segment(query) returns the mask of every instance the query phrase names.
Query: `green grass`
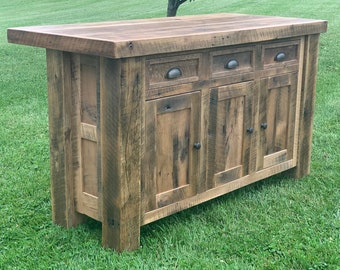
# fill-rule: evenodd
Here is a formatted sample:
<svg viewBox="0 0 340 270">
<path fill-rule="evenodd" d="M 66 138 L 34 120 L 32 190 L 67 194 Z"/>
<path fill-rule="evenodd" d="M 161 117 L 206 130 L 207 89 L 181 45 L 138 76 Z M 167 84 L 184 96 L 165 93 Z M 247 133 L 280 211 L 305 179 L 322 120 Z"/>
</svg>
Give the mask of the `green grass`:
<svg viewBox="0 0 340 270">
<path fill-rule="evenodd" d="M 340 208 L 340 156 L 339 152 L 340 130 L 340 56 L 339 51 L 340 31 L 340 6 L 338 1 L 330 0 L 291 1 L 268 0 L 251 1 L 199 0 L 181 5 L 178 15 L 207 13 L 228 12 L 325 19 L 329 21 L 329 31 L 321 37 L 312 158 L 311 175 L 300 180 L 289 179 L 281 174 L 193 208 L 142 227 L 141 232 L 141 248 L 135 252 L 119 254 L 101 247 L 101 223 L 93 221 L 68 231 L 51 223 L 49 175 L 49 147 L 48 138 L 45 54 L 43 49 L 8 44 L 6 38 L 6 28 L 15 26 L 53 24 L 153 17 L 165 16 L 167 1 L 135 0 L 127 1 L 61 0 L 57 1 L 39 0 L 24 1 L 14 0 L 0 2 L 0 210 L 0 269 L 248 269 L 340 269 Z"/>
</svg>

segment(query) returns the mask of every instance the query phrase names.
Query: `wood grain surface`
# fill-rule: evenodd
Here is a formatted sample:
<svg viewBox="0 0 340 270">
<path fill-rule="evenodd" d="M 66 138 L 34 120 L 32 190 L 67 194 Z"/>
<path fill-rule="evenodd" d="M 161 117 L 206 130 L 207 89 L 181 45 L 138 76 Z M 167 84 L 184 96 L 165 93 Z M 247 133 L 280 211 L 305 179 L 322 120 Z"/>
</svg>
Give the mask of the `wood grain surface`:
<svg viewBox="0 0 340 270">
<path fill-rule="evenodd" d="M 293 18 L 235 14 L 209 14 L 207 15 L 133 20 L 62 25 L 41 26 L 10 28 L 7 33 L 9 42 L 79 53 L 117 58 L 183 51 L 217 47 L 236 44 L 291 37 L 326 32 L 327 21 Z"/>
</svg>

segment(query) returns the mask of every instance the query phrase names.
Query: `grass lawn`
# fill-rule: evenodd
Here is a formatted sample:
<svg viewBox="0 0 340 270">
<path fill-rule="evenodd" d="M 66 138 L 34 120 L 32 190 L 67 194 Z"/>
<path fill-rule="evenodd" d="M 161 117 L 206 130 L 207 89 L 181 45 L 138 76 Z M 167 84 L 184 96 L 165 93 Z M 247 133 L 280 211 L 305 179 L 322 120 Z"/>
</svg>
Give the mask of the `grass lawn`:
<svg viewBox="0 0 340 270">
<path fill-rule="evenodd" d="M 279 175 L 142 227 L 141 232 L 141 248 L 134 252 L 118 254 L 101 246 L 101 223 L 93 221 L 68 231 L 51 223 L 49 160 L 45 50 L 7 43 L 6 31 L 7 27 L 157 17 L 165 17 L 167 1 L 135 0 L 125 1 L 109 0 L 61 0 L 57 1 L 41 0 L 15 0 L 7 1 L 1 0 L 0 5 L 0 269 L 243 269 L 340 269 L 340 102 L 340 5 L 338 0 L 285 0 L 199 0 L 181 5 L 177 15 L 226 12 L 325 19 L 329 21 L 329 31 L 321 36 L 312 158 L 311 175 L 298 180 Z"/>
</svg>

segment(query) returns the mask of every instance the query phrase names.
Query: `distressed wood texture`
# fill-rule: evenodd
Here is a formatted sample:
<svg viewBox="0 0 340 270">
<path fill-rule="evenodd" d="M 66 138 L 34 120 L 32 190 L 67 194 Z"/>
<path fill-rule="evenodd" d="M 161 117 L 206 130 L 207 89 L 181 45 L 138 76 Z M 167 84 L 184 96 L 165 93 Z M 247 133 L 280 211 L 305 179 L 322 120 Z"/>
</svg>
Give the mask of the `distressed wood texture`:
<svg viewBox="0 0 340 270">
<path fill-rule="evenodd" d="M 303 69 L 302 75 L 301 98 L 301 106 L 299 112 L 299 120 L 298 124 L 299 134 L 297 145 L 297 166 L 289 172 L 294 178 L 299 178 L 310 173 L 310 168 L 312 145 L 312 131 L 313 127 L 314 111 L 316 92 L 316 80 L 318 61 L 319 38 L 319 34 L 306 36 L 305 44 Z"/>
<path fill-rule="evenodd" d="M 80 173 L 80 162 L 78 138 L 79 131 L 77 126 L 78 118 L 78 110 L 77 112 L 78 100 L 77 93 L 72 90 L 71 54 L 63 52 L 51 50 L 47 50 L 46 54 L 47 58 L 48 97 L 49 113 L 50 154 L 51 176 L 52 217 L 54 222 L 60 225 L 67 227 L 76 226 L 84 220 L 84 216 L 80 214 L 76 211 L 75 190 L 76 181 Z"/>
<path fill-rule="evenodd" d="M 141 140 L 142 132 L 142 125 L 144 117 L 144 106 L 145 92 L 142 78 L 144 78 L 143 60 L 136 58 L 132 58 L 121 60 L 105 59 L 101 61 L 101 106 L 101 121 L 102 191 L 102 241 L 104 246 L 110 247 L 120 251 L 137 249 L 139 246 L 140 224 L 141 184 L 141 166 L 142 148 L 144 144 Z"/>
<path fill-rule="evenodd" d="M 316 81 L 319 34 L 326 31 L 327 21 L 232 14 L 212 14 L 196 16 L 52 26 L 25 27 L 8 29 L 8 42 L 47 48 L 48 94 L 51 155 L 51 181 L 53 221 L 66 227 L 75 226 L 88 216 L 102 222 L 102 244 L 118 251 L 133 250 L 139 247 L 141 226 L 227 193 L 278 173 L 287 172 L 299 179 L 310 172 L 311 143 Z"/>
<path fill-rule="evenodd" d="M 143 211 L 147 212 L 184 199 L 195 195 L 200 186 L 200 182 L 199 153 L 201 149 L 200 134 L 200 115 L 201 111 L 200 104 L 200 92 L 194 92 L 194 93 L 165 98 L 147 102 L 146 105 L 146 116 L 145 149 L 143 165 L 142 192 L 142 199 L 144 206 Z"/>
<path fill-rule="evenodd" d="M 207 155 L 213 159 L 212 165 L 207 169 L 210 173 L 208 177 L 215 180 L 211 187 L 217 185 L 240 178 L 250 173 L 250 165 L 253 158 L 251 155 L 251 142 L 252 138 L 251 134 L 247 134 L 247 129 L 253 127 L 253 96 L 257 90 L 254 86 L 254 82 L 243 83 L 224 86 L 211 90 L 210 125 L 214 140 L 210 142 L 209 148 L 212 152 Z"/>
<path fill-rule="evenodd" d="M 14 28 L 8 30 L 8 38 L 9 42 L 41 47 L 92 55 L 99 55 L 114 58 L 118 58 L 184 51 L 210 48 L 275 39 L 279 39 L 323 32 L 326 30 L 326 22 L 319 20 L 249 15 L 233 14 L 209 14 L 197 16 L 186 16 L 170 18 L 162 18 L 142 20 L 106 22 L 66 25 L 42 26 Z"/>
</svg>

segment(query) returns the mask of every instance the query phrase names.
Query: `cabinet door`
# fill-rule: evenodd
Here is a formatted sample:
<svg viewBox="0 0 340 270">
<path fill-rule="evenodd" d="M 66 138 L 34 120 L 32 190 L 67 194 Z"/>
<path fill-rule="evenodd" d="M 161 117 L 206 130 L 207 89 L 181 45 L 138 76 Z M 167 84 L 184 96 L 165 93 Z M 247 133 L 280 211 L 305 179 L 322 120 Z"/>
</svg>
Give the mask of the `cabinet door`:
<svg viewBox="0 0 340 270">
<path fill-rule="evenodd" d="M 254 133 L 253 122 L 253 98 L 256 90 L 254 82 L 246 82 L 237 84 L 219 87 L 211 90 L 210 105 L 210 112 L 208 134 L 209 141 L 208 152 L 208 158 L 210 161 L 207 168 L 208 174 L 208 179 L 213 179 L 213 183 L 211 183 L 211 187 L 237 179 L 250 173 L 254 157 L 252 157 L 254 151 L 250 151 L 251 147 L 254 142 L 252 138 L 252 133 Z"/>
<path fill-rule="evenodd" d="M 294 153 L 296 152 L 295 139 L 296 141 L 297 131 L 295 125 L 296 120 L 297 96 L 297 73 L 295 72 L 261 79 L 260 88 L 260 103 L 259 107 L 260 113 L 259 117 L 260 141 L 259 154 L 257 162 L 257 170 L 263 169 L 286 161 L 294 158 Z"/>
<path fill-rule="evenodd" d="M 142 196 L 143 206 L 145 212 L 162 207 L 191 196 L 196 193 L 196 188 L 199 177 L 199 156 L 201 151 L 200 138 L 200 99 L 201 95 L 199 91 L 193 93 L 180 95 L 146 102 L 145 129 L 145 150 L 143 162 Z"/>
</svg>

